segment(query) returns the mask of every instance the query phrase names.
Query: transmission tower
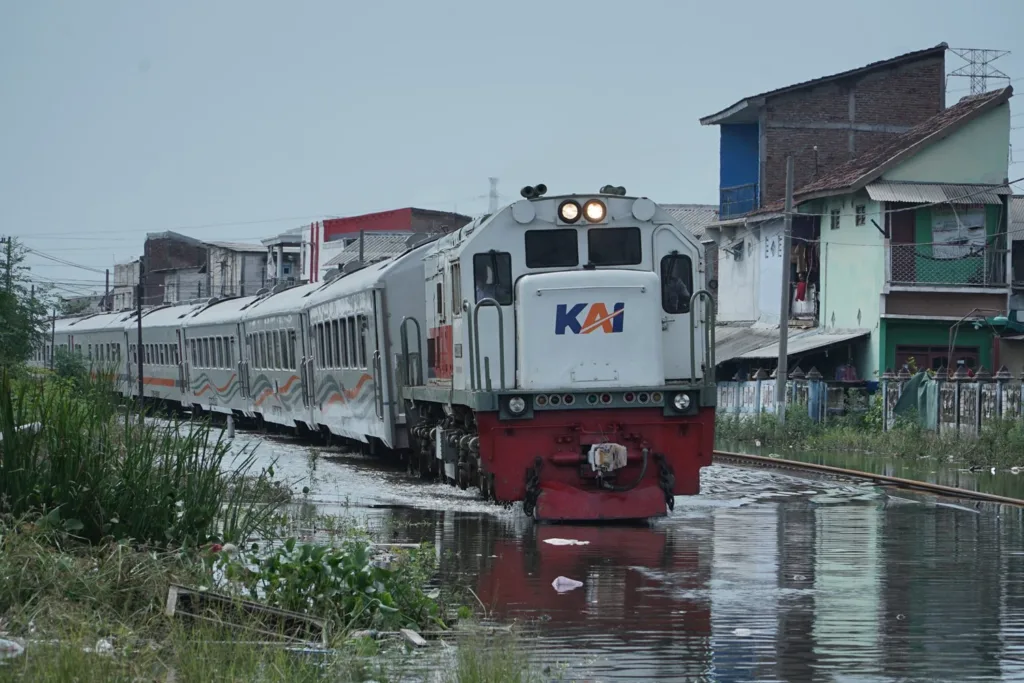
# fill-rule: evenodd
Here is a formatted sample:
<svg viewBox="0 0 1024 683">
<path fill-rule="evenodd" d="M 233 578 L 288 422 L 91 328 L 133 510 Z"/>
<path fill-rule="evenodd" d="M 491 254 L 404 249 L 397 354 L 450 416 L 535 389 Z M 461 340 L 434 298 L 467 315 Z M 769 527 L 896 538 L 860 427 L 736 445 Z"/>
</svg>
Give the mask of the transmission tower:
<svg viewBox="0 0 1024 683">
<path fill-rule="evenodd" d="M 499 178 L 491 177 L 489 179 L 490 185 L 488 213 L 492 215 L 497 212 L 499 195 L 497 187 Z"/>
<path fill-rule="evenodd" d="M 953 77 L 970 77 L 970 92 L 972 96 L 988 91 L 988 78 L 1011 80 L 1009 76 L 990 65 L 996 60 L 1010 53 L 1009 51 L 971 48 L 950 48 L 951 52 L 962 58 L 966 64 L 952 71 L 949 75 Z"/>
</svg>

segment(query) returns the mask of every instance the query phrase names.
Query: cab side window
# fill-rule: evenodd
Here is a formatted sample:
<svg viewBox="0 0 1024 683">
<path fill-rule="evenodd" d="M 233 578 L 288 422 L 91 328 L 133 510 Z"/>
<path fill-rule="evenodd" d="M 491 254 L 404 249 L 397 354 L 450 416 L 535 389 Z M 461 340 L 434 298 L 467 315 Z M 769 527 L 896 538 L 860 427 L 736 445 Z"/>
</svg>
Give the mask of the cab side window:
<svg viewBox="0 0 1024 683">
<path fill-rule="evenodd" d="M 690 303 L 693 287 L 692 261 L 688 256 L 677 254 L 668 254 L 661 259 L 660 266 L 663 310 L 669 314 L 683 314 L 690 312 Z"/>
<path fill-rule="evenodd" d="M 478 302 L 486 298 L 492 298 L 502 306 L 512 305 L 513 299 L 513 287 L 510 254 L 506 252 L 490 251 L 492 252 L 475 254 L 473 259 L 474 277 L 475 301 Z"/>
</svg>

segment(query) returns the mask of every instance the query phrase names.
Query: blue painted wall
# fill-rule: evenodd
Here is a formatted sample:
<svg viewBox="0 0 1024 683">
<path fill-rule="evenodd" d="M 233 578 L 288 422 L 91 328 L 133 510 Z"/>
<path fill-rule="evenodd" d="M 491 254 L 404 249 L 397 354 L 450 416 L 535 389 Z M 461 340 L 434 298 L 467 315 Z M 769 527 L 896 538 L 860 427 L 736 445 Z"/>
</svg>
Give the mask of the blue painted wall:
<svg viewBox="0 0 1024 683">
<path fill-rule="evenodd" d="M 750 124 L 724 124 L 720 126 L 720 187 L 722 191 L 720 195 L 720 215 L 724 217 L 745 213 L 757 207 L 757 185 L 759 178 L 759 127 L 757 123 Z M 725 189 L 752 184 L 753 187 L 731 190 Z"/>
</svg>

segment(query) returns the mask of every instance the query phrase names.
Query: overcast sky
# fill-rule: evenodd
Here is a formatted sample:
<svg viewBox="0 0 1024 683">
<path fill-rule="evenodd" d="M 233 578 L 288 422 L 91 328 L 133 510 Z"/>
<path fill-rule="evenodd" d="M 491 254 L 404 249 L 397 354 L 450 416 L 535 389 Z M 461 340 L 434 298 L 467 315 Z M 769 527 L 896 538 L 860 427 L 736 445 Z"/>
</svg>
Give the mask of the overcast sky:
<svg viewBox="0 0 1024 683">
<path fill-rule="evenodd" d="M 102 283 L 104 269 L 140 254 L 145 232 L 173 229 L 202 238 L 254 241 L 326 215 L 347 215 L 411 206 L 478 214 L 487 208 L 488 176 L 497 176 L 503 202 L 513 201 L 522 185 L 545 182 L 552 192 L 592 191 L 609 182 L 662 202 L 717 202 L 718 130 L 697 120 L 749 95 L 938 44 L 1013 50 L 995 64 L 1014 79 L 1024 76 L 1024 0 L 862 0 L 846 3 L 805 0 L 693 2 L 687 0 L 455 2 L 233 1 L 0 0 L 0 233 L 17 235 L 30 247 L 101 272 L 69 267 L 32 256 L 33 276 L 71 289 Z M 1013 117 L 1018 155 L 1010 177 L 1024 176 L 1024 117 Z M 966 94 L 967 79 L 949 80 L 950 102 Z M 947 53 L 947 72 L 961 63 Z"/>
</svg>

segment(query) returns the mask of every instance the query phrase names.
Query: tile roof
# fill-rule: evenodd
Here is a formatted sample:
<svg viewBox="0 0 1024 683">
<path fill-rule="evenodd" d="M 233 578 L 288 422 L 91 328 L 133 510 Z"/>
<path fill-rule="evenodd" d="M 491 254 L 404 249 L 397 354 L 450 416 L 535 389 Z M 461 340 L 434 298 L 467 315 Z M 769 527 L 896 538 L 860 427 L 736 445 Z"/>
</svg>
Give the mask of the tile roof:
<svg viewBox="0 0 1024 683">
<path fill-rule="evenodd" d="M 415 234 L 410 232 L 395 234 L 376 234 L 372 233 L 364 233 L 364 261 L 368 263 L 380 259 L 396 255 L 406 251 L 409 238 Z M 323 265 L 327 267 L 342 266 L 359 258 L 359 244 L 357 239 Z"/>
<path fill-rule="evenodd" d="M 684 227 L 699 239 L 704 236 L 706 226 L 716 221 L 718 217 L 718 207 L 714 205 L 692 204 L 662 204 L 662 208 Z"/>
<path fill-rule="evenodd" d="M 851 77 L 879 69 L 891 67 L 900 64 L 944 53 L 948 47 L 948 43 L 942 42 L 936 46 L 906 53 L 895 57 L 870 63 L 866 65 L 842 72 L 797 83 L 747 97 L 714 114 L 709 115 L 700 119 L 701 125 L 714 125 L 718 123 L 718 119 L 731 112 L 753 104 L 761 104 L 754 101 L 762 98 L 781 95 L 788 92 L 820 85 L 832 81 Z"/>
<path fill-rule="evenodd" d="M 946 137 L 983 113 L 1007 101 L 1012 96 L 1013 90 L 1011 86 L 1002 89 L 962 98 L 959 102 L 913 128 L 870 149 L 847 162 L 836 167 L 814 181 L 797 189 L 793 194 L 797 202 L 856 190 L 877 179 L 885 172 L 923 148 Z"/>
</svg>

